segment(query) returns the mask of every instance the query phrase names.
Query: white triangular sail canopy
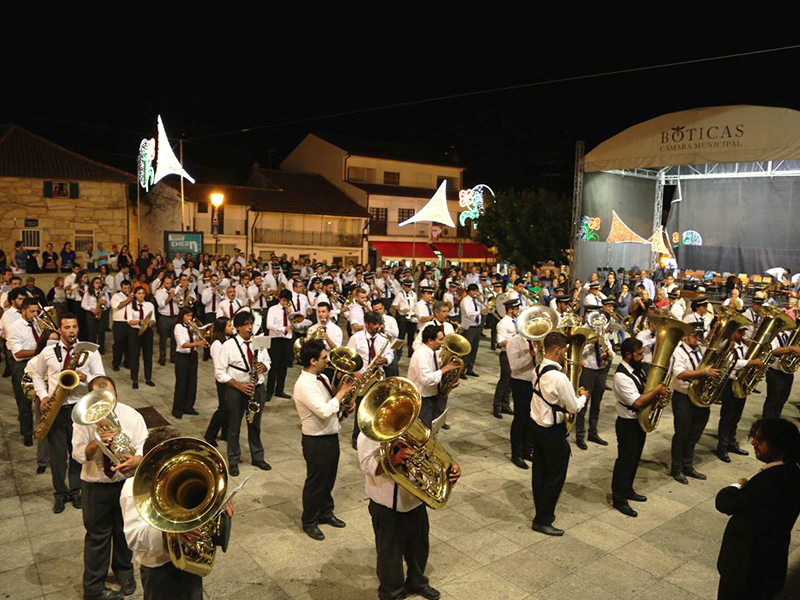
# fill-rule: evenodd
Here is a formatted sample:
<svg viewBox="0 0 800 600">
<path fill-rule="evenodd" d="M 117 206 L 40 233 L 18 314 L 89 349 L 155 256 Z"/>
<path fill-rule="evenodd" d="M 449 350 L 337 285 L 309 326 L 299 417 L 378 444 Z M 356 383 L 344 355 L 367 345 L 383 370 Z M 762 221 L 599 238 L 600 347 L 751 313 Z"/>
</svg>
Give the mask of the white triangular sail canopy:
<svg viewBox="0 0 800 600">
<path fill-rule="evenodd" d="M 629 242 L 644 243 L 648 243 L 650 242 L 637 234 L 624 223 L 614 210 L 612 210 L 612 226 L 606 241 L 610 243 Z"/>
<path fill-rule="evenodd" d="M 177 175 L 185 178 L 192 183 L 196 182 L 183 168 L 180 162 L 173 152 L 166 134 L 160 114 L 157 119 L 158 135 L 157 164 L 153 185 L 168 175 Z"/>
<path fill-rule="evenodd" d="M 443 224 L 452 227 L 456 227 L 450 215 L 447 203 L 446 190 L 446 179 L 441 184 L 429 202 L 418 212 L 414 216 L 399 224 L 401 227 L 405 225 L 417 222 L 434 222 Z"/>
</svg>

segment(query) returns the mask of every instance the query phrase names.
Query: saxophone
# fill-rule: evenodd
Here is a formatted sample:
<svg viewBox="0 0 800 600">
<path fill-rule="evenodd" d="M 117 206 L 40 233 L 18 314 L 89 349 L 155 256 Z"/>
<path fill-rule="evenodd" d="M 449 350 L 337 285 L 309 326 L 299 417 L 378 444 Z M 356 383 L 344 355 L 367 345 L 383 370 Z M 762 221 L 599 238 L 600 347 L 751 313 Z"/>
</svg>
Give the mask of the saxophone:
<svg viewBox="0 0 800 600">
<path fill-rule="evenodd" d="M 86 341 L 76 343 L 73 348 L 73 353 L 66 369 L 59 374 L 57 386 L 48 403 L 42 412 L 42 416 L 33 435 L 34 439 L 40 440 L 46 438 L 60 409 L 72 390 L 80 384 L 80 377 L 76 370 L 84 365 L 90 353 L 99 350 L 99 345 Z"/>
<path fill-rule="evenodd" d="M 255 398 L 255 393 L 258 380 L 257 366 L 258 362 L 258 355 L 259 349 L 255 348 L 253 352 L 253 358 L 250 370 L 250 376 L 249 383 L 251 384 L 253 389 L 248 398 L 248 402 L 246 412 L 246 419 L 248 423 L 253 423 L 255 416 L 260 410 L 260 405 Z"/>
<path fill-rule="evenodd" d="M 96 296 L 97 302 L 97 306 L 96 311 L 94 316 L 95 320 L 99 321 L 102 317 L 106 309 L 106 303 L 104 295 L 101 290 Z"/>
<path fill-rule="evenodd" d="M 751 394 L 756 385 L 763 378 L 772 359 L 772 351 L 771 342 L 782 330 L 796 329 L 796 323 L 785 313 L 774 307 L 762 306 L 758 311 L 762 318 L 758 328 L 751 340 L 748 351 L 744 358 L 749 361 L 755 358 L 761 358 L 764 364 L 760 367 L 756 366 L 746 367 L 740 370 L 733 385 L 733 393 L 738 398 L 744 398 Z"/>
</svg>

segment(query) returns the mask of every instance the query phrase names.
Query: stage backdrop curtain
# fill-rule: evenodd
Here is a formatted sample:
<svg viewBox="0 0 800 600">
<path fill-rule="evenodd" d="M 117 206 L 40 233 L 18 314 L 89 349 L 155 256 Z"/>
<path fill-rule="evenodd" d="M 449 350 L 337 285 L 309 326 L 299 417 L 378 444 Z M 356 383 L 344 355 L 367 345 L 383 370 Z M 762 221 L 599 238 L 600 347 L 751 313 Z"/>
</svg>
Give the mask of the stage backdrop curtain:
<svg viewBox="0 0 800 600">
<path fill-rule="evenodd" d="M 620 267 L 627 271 L 636 268 L 641 270 L 650 268 L 651 254 L 651 244 L 631 242 L 610 243 L 604 242 L 590 242 L 578 241 L 576 246 L 578 259 L 575 266 L 575 276 L 586 282 L 591 272 L 596 271 L 597 267 L 614 269 L 615 273 Z"/>
<path fill-rule="evenodd" d="M 652 235 L 652 229 L 655 195 L 655 181 L 636 177 L 626 177 L 609 173 L 589 173 L 584 176 L 582 215 L 601 219 L 599 230 L 595 231 L 599 241 L 606 242 L 610 231 L 612 222 L 612 210 L 616 212 L 626 225 L 642 238 L 647 239 Z"/>
<path fill-rule="evenodd" d="M 671 204 L 667 230 L 675 251 L 679 267 L 685 269 L 754 274 L 763 274 L 766 269 L 780 266 L 796 272 L 800 269 L 800 178 L 790 177 L 682 180 L 681 192 Z"/>
</svg>

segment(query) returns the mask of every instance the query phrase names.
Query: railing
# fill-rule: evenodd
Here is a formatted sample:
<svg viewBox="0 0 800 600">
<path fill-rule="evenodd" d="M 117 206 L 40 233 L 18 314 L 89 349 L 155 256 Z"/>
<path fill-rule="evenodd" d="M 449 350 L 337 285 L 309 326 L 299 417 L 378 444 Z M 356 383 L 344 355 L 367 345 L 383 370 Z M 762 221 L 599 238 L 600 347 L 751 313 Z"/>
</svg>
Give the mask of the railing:
<svg viewBox="0 0 800 600">
<path fill-rule="evenodd" d="M 290 230 L 256 228 L 254 234 L 254 244 L 274 244 L 297 245 L 324 246 L 355 247 L 360 247 L 362 242 L 361 235 L 352 235 L 338 234 L 331 232 L 294 231 Z"/>
<path fill-rule="evenodd" d="M 246 227 L 246 221 L 239 219 L 229 219 L 224 217 L 219 220 L 219 233 L 225 235 L 239 235 L 244 236 L 247 234 Z M 212 217 L 208 214 L 194 216 L 194 231 L 203 232 L 208 234 L 212 233 Z"/>
</svg>

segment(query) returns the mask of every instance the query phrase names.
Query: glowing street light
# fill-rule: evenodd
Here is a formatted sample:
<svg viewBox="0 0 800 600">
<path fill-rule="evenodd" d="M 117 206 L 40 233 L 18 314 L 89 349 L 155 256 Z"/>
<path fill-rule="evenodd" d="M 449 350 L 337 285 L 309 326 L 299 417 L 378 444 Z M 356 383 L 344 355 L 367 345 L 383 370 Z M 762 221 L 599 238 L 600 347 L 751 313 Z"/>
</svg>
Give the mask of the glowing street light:
<svg viewBox="0 0 800 600">
<path fill-rule="evenodd" d="M 211 193 L 210 197 L 213 208 L 212 227 L 212 233 L 214 237 L 214 254 L 218 254 L 219 225 L 218 210 L 224 201 L 224 195 L 221 193 Z"/>
</svg>

